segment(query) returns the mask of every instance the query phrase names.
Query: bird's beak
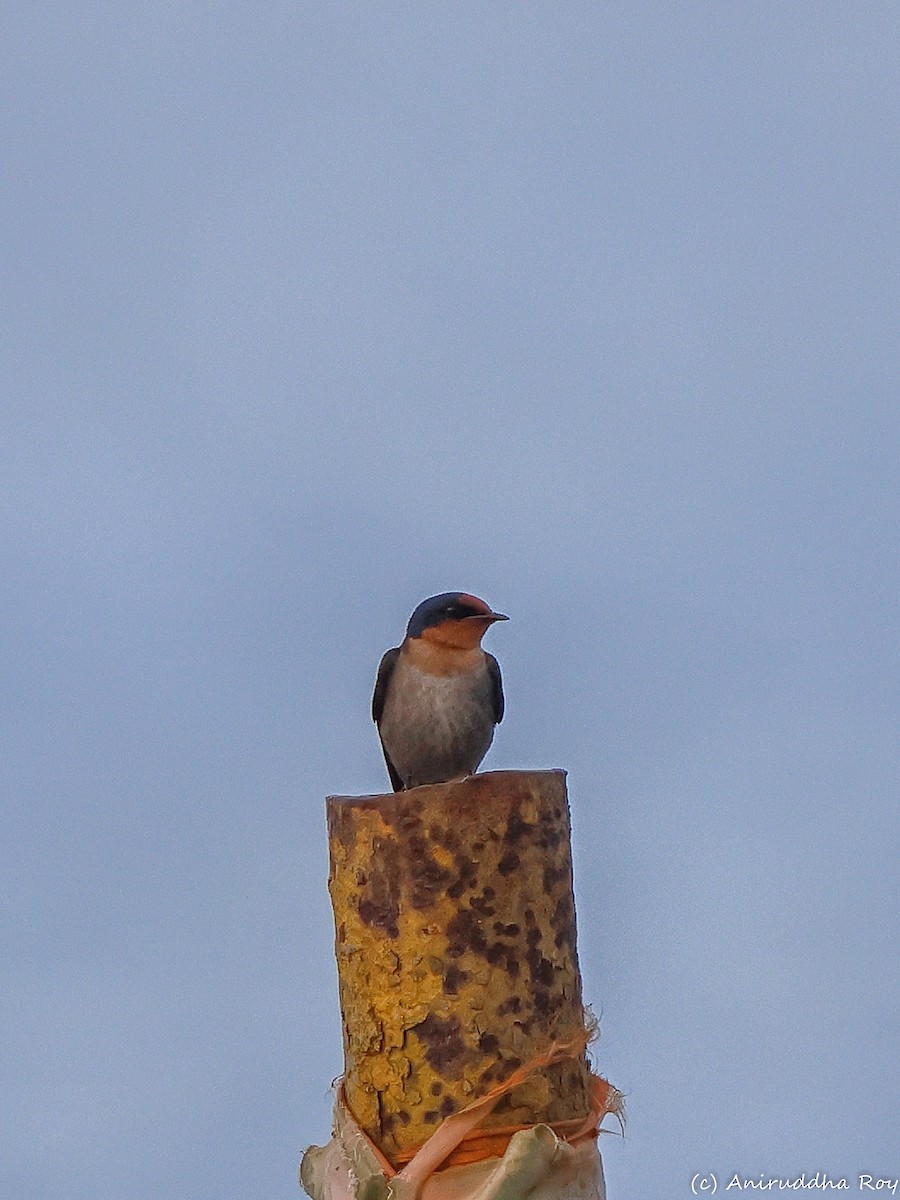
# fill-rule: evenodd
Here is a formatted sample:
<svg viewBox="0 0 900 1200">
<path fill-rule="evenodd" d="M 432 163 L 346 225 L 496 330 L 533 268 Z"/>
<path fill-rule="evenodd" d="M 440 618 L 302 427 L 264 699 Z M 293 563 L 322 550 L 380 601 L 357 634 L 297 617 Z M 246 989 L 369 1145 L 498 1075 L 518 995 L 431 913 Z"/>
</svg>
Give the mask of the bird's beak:
<svg viewBox="0 0 900 1200">
<path fill-rule="evenodd" d="M 504 621 L 509 619 L 509 617 L 503 614 L 491 612 L 492 613 L 479 616 L 471 619 L 488 621 L 492 623 L 498 621 Z"/>
</svg>

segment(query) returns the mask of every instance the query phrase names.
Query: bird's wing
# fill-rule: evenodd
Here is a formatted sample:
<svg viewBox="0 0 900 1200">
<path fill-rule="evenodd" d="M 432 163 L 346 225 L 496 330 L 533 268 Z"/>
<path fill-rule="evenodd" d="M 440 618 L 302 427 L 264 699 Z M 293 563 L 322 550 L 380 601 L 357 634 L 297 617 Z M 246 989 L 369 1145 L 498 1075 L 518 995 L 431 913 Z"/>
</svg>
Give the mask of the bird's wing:
<svg viewBox="0 0 900 1200">
<path fill-rule="evenodd" d="M 390 682 L 400 650 L 398 646 L 389 650 L 383 655 L 378 669 L 372 703 L 372 716 L 377 726 L 379 726 Z M 403 791 L 403 783 L 391 761 L 378 730 L 387 769 L 394 792 Z"/>
<path fill-rule="evenodd" d="M 392 786 L 394 792 L 399 792 L 404 790 L 403 782 L 393 765 L 382 741 L 382 748 L 386 766 Z"/>
<path fill-rule="evenodd" d="M 493 655 L 486 653 L 487 665 L 492 687 L 492 695 L 493 717 L 495 724 L 499 724 L 503 718 L 505 706 L 500 669 L 497 660 Z"/>
<path fill-rule="evenodd" d="M 372 701 L 372 717 L 376 725 L 380 722 L 391 677 L 400 651 L 399 646 L 385 652 L 379 664 Z"/>
</svg>

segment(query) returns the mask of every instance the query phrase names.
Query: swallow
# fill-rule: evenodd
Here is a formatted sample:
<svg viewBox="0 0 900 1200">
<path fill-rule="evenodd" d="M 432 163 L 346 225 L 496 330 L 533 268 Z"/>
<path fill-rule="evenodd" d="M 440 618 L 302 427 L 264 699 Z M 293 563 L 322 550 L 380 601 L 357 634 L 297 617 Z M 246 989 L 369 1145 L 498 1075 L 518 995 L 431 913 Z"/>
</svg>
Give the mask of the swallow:
<svg viewBox="0 0 900 1200">
<path fill-rule="evenodd" d="M 378 669 L 372 704 L 372 715 L 379 734 L 387 769 L 394 791 L 463 778 L 475 772 L 490 747 L 496 725 L 502 720 L 505 705 L 498 661 L 481 647 L 481 639 L 493 623 L 509 619 L 475 596 L 457 591 L 430 597 L 418 605 L 410 617 L 402 644 L 385 652 Z"/>
</svg>

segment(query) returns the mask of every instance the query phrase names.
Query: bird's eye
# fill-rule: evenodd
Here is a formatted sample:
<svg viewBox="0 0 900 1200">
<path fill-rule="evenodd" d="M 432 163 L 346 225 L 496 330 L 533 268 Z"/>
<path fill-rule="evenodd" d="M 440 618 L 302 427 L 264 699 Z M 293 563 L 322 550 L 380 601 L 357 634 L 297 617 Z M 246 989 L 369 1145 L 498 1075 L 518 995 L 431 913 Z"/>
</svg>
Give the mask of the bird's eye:
<svg viewBox="0 0 900 1200">
<path fill-rule="evenodd" d="M 447 618 L 454 620 L 462 620 L 468 617 L 480 615 L 473 606 L 457 602 L 449 604 L 446 609 Z"/>
</svg>

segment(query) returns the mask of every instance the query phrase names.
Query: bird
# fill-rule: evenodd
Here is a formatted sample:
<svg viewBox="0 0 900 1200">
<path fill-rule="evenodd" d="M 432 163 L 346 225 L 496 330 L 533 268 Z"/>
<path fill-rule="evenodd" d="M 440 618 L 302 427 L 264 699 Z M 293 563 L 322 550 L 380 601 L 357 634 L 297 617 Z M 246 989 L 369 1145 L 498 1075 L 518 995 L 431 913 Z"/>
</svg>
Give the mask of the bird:
<svg viewBox="0 0 900 1200">
<path fill-rule="evenodd" d="M 481 647 L 481 639 L 492 624 L 509 618 L 492 610 L 482 599 L 464 592 L 446 592 L 423 600 L 412 613 L 401 646 L 389 649 L 380 660 L 372 701 L 372 717 L 377 727 L 391 784 L 395 793 L 422 785 L 461 779 L 475 772 L 491 745 L 495 728 L 504 716 L 504 699 L 500 669 L 496 658 Z"/>
</svg>

